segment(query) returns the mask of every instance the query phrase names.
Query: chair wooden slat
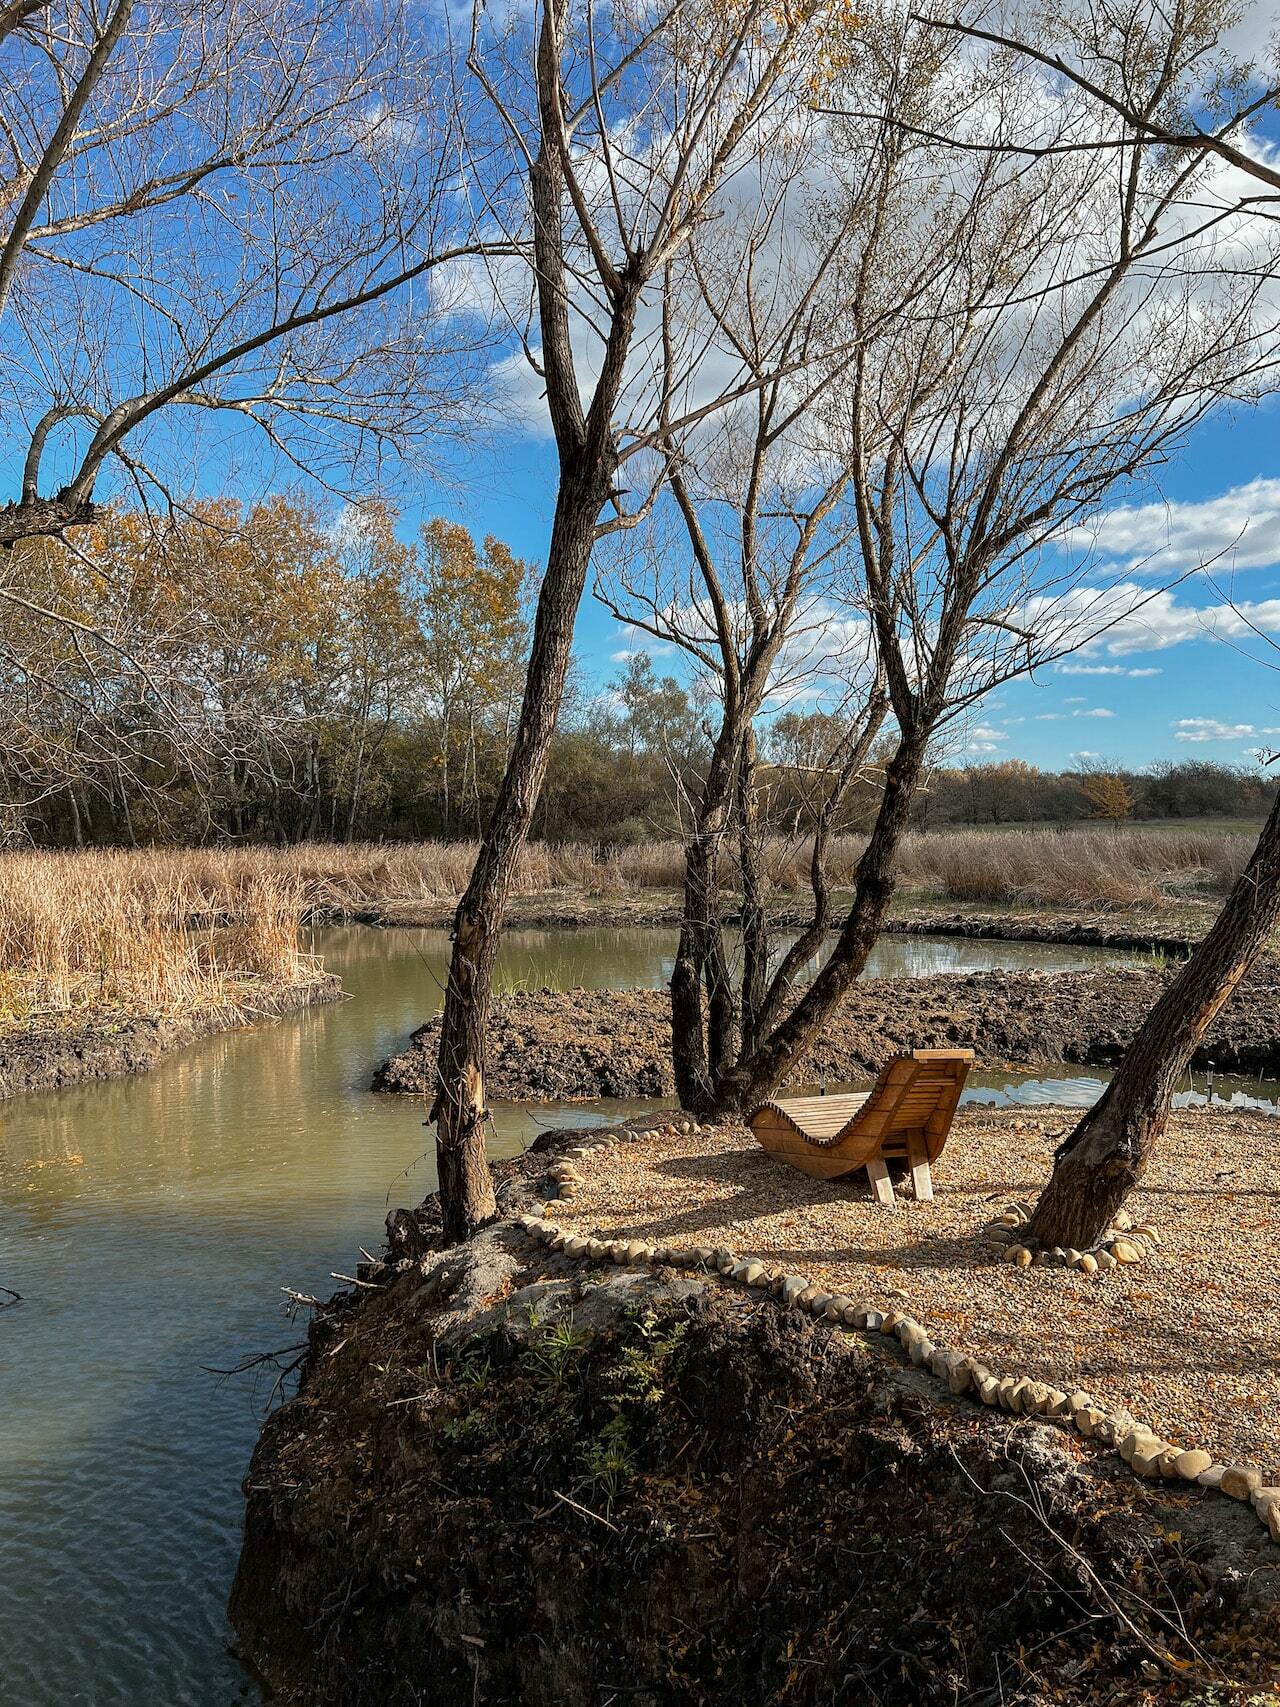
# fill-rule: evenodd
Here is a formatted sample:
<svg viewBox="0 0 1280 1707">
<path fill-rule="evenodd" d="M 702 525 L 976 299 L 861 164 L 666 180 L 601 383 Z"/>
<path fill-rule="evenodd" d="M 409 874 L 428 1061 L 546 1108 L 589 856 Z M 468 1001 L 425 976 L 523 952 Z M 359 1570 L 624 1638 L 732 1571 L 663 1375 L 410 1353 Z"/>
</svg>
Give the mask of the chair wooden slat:
<svg viewBox="0 0 1280 1707">
<path fill-rule="evenodd" d="M 870 1093 L 768 1100 L 748 1116 L 748 1125 L 767 1152 L 819 1178 L 836 1178 L 865 1168 L 878 1202 L 892 1204 L 894 1193 L 884 1158 L 907 1158 L 917 1199 L 932 1198 L 931 1165 L 944 1146 L 973 1057 L 972 1049 L 914 1051 L 888 1061 Z"/>
</svg>

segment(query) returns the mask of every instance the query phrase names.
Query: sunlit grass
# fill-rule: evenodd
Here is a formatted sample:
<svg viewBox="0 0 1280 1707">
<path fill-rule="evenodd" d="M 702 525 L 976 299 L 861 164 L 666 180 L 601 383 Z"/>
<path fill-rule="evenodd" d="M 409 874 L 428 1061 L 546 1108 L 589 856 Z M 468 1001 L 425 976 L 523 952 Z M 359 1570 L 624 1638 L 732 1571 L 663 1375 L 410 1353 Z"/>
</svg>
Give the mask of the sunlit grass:
<svg viewBox="0 0 1280 1707">
<path fill-rule="evenodd" d="M 298 939 L 299 891 L 289 877 L 251 860 L 226 861 L 221 870 L 203 854 L 96 851 L 81 853 L 6 853 L 0 856 L 0 1023 L 24 1025 L 89 1011 L 159 1014 L 252 1006 L 256 995 L 318 977 L 318 962 L 302 952 Z"/>
<path fill-rule="evenodd" d="M 227 849 L 0 853 L 0 1019 L 12 1025 L 93 1008 L 160 1012 L 252 1003 L 251 991 L 303 982 L 318 973 L 317 961 L 300 950 L 298 922 L 398 904 L 453 905 L 471 870 L 473 843 L 432 843 Z M 1243 867 L 1254 841 L 1252 834 L 1218 829 L 1079 828 L 1068 830 L 945 831 L 907 836 L 900 854 L 900 883 L 950 901 L 1004 905 L 1139 905 L 1222 894 Z M 606 900 L 679 889 L 683 875 L 683 849 L 674 841 L 602 851 L 583 845 L 532 844 L 523 854 L 514 888 L 524 895 L 571 893 Z M 768 839 L 761 861 L 767 885 L 781 897 L 808 889 L 809 847 L 803 840 Z M 831 884 L 845 889 L 853 882 L 864 841 L 851 835 L 834 841 L 829 862 Z M 519 971 L 505 975 L 506 988 L 524 987 Z M 724 881 L 732 889 L 735 873 L 727 860 Z"/>
</svg>

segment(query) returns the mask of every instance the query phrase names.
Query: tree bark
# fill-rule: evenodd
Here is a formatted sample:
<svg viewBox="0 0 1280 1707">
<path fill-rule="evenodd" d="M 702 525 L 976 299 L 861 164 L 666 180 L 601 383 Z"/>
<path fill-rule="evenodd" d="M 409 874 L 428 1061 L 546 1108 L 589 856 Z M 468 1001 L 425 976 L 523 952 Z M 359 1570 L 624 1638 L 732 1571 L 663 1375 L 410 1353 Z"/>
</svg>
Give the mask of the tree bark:
<svg viewBox="0 0 1280 1707">
<path fill-rule="evenodd" d="M 681 1107 L 700 1112 L 710 1106 L 712 1091 L 703 1006 L 703 976 L 709 949 L 713 849 L 716 833 L 699 823 L 686 848 L 684 889 L 679 936 L 670 984 L 673 1048 L 673 1069 L 676 1091 Z"/>
<path fill-rule="evenodd" d="M 877 940 L 896 885 L 895 869 L 898 847 L 909 824 L 912 801 L 923 764 L 928 735 L 922 732 L 903 736 L 886 770 L 884 791 L 873 830 L 859 866 L 853 903 L 831 955 L 797 1005 L 717 1087 L 714 1112 L 727 1113 L 746 1110 L 770 1095 L 804 1051 L 852 983 L 859 977 Z"/>
<path fill-rule="evenodd" d="M 754 731 L 748 728 L 737 790 L 738 832 L 743 901 L 742 912 L 743 964 L 741 996 L 741 1045 L 743 1053 L 749 1055 L 756 1046 L 767 990 L 769 947 L 768 919 L 759 865 L 758 805 L 755 792 L 756 744 Z"/>
<path fill-rule="evenodd" d="M 717 956 L 713 935 L 720 848 L 726 831 L 741 758 L 741 732 L 735 689 L 728 704 L 697 807 L 697 816 L 686 847 L 680 931 L 670 986 L 675 1087 L 681 1107 L 700 1113 L 709 1111 L 714 1101 L 714 1082 L 728 1037 L 732 994 L 726 993 L 722 943 Z M 709 1012 L 704 1023 L 703 980 L 708 984 Z"/>
<path fill-rule="evenodd" d="M 510 888 L 542 785 L 570 659 L 573 631 L 594 543 L 595 524 L 609 489 L 613 466 L 607 458 L 584 472 L 572 471 L 561 480 L 546 568 L 539 596 L 524 695 L 506 772 L 469 882 L 456 910 L 438 1056 L 436 1097 L 430 1114 L 437 1130 L 437 1164 L 446 1239 L 461 1242 L 496 1215 L 496 1203 L 485 1155 L 485 1126 L 488 1117 L 485 1081 L 485 1032 L 490 1008 L 493 971 Z"/>
<path fill-rule="evenodd" d="M 1028 1232 L 1044 1245 L 1083 1248 L 1096 1242 L 1146 1170 L 1167 1123 L 1173 1097 L 1196 1049 L 1216 1015 L 1261 953 L 1280 918 L 1280 799 L 1276 800 L 1250 860 L 1209 931 L 1150 1012 L 1103 1095 L 1058 1150 L 1052 1175 L 1035 1209 Z"/>
</svg>

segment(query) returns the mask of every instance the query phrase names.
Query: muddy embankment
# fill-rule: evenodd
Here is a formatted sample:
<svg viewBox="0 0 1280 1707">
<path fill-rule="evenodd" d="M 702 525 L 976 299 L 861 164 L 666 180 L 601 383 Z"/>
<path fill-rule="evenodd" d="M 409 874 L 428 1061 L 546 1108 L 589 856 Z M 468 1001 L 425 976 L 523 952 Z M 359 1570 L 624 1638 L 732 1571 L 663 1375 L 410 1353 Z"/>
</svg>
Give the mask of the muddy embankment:
<svg viewBox="0 0 1280 1707">
<path fill-rule="evenodd" d="M 886 934 L 960 936 L 1179 954 L 1186 954 L 1211 923 L 1217 909 L 1208 903 L 1177 903 L 1165 907 L 992 909 L 920 899 L 905 891 L 895 902 L 893 914 L 883 927 Z M 515 897 L 506 918 L 507 929 L 676 928 L 680 921 L 681 897 L 672 891 L 637 892 L 625 897 L 604 897 L 569 891 Z M 455 908 L 433 901 L 389 901 L 311 915 L 309 924 L 356 923 L 385 927 L 450 928 Z M 770 925 L 779 930 L 806 928 L 812 915 L 808 898 L 775 895 L 769 903 Z M 740 922 L 733 903 L 725 911 L 726 924 Z M 834 912 L 839 916 L 841 896 L 835 896 Z"/>
<path fill-rule="evenodd" d="M 1106 970 L 1097 972 L 1029 973 L 999 972 L 860 982 L 856 984 L 787 1082 L 797 1085 L 854 1081 L 874 1074 L 892 1054 L 915 1047 L 973 1046 L 979 1067 L 1031 1067 L 1055 1062 L 1107 1066 L 1119 1060 L 1172 971 Z M 511 994 L 495 1002 L 489 1030 L 488 1093 L 503 1101 L 657 1097 L 672 1095 L 670 1020 L 666 991 L 578 991 Z M 1230 1000 L 1195 1057 L 1197 1067 L 1212 1062 L 1220 1071 L 1280 1072 L 1280 967 L 1270 962 Z M 411 1047 L 380 1065 L 374 1077 L 374 1090 L 424 1095 L 434 1069 L 438 1019 L 414 1032 Z"/>
<path fill-rule="evenodd" d="M 0 1034 L 0 1098 L 99 1080 L 113 1079 L 148 1070 L 165 1056 L 207 1037 L 305 1008 L 342 1000 L 342 986 L 336 975 L 324 974 L 320 979 L 254 995 L 252 1010 L 221 1009 L 172 1017 L 148 1016 L 101 1018 L 63 1028 L 30 1029 Z"/>
<path fill-rule="evenodd" d="M 439 1248 L 432 1208 L 392 1217 L 387 1261 L 362 1266 L 363 1291 L 342 1293 L 313 1320 L 299 1393 L 268 1421 L 246 1480 L 246 1531 L 230 1611 L 244 1653 L 287 1707 L 518 1703 L 539 1707 L 868 1703 L 886 1707 L 1075 1707 L 1212 1701 L 1273 1680 L 1280 1669 L 1277 1581 L 1251 1513 L 1232 1501 L 1136 1484 L 1121 1463 L 1037 1419 L 1007 1417 L 946 1398 L 886 1340 L 843 1333 L 755 1294 L 666 1269 L 576 1265 L 498 1225 L 461 1250 Z M 546 1190 L 544 1169 L 568 1134 L 499 1169 L 502 1212 L 514 1215 Z"/>
</svg>

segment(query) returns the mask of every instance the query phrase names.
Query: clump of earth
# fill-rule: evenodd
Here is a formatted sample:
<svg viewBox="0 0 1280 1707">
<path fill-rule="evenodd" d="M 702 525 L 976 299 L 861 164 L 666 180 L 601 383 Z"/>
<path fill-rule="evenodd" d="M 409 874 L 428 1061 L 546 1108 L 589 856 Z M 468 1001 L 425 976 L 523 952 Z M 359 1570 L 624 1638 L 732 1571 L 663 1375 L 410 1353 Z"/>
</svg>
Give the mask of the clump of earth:
<svg viewBox="0 0 1280 1707">
<path fill-rule="evenodd" d="M 916 1707 L 1054 1702 L 1060 1707 L 1247 1699 L 1280 1675 L 1279 1569 L 1250 1514 L 1232 1500 L 1136 1483 L 1124 1466 L 1047 1425 L 946 1400 L 892 1350 L 783 1310 L 772 1300 L 665 1270 L 571 1264 L 500 1224 L 464 1248 L 442 1249 L 432 1203 L 390 1219 L 388 1253 L 315 1317 L 298 1394 L 269 1420 L 248 1475 L 245 1540 L 230 1611 L 245 1653 L 285 1704 L 528 1702 L 539 1707 L 597 1707 L 602 1703 L 870 1703 Z M 536 1153 L 500 1167 L 499 1202 L 509 1215 L 531 1202 L 562 1135 L 549 1135 Z"/>
</svg>

